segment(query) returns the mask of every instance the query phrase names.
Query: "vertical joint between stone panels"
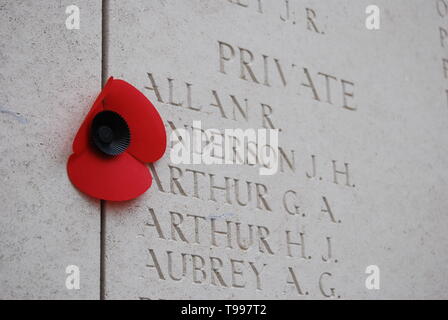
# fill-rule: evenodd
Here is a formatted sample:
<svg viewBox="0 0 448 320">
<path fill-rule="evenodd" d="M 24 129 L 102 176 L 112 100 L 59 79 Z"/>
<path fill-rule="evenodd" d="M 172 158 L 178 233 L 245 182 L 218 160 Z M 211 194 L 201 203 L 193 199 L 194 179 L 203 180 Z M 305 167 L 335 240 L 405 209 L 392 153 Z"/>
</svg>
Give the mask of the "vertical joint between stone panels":
<svg viewBox="0 0 448 320">
<path fill-rule="evenodd" d="M 102 0 L 102 43 L 101 70 L 101 74 L 102 86 L 103 88 L 107 80 L 108 74 L 108 52 L 109 38 L 108 40 L 109 32 L 109 18 L 108 14 L 109 10 L 109 0 Z"/>
<path fill-rule="evenodd" d="M 107 80 L 108 74 L 108 44 L 109 23 L 108 19 L 109 7 L 109 0 L 102 0 L 102 4 L 101 27 L 102 28 L 101 35 L 102 39 L 101 44 L 101 84 L 103 88 Z M 106 201 L 101 199 L 100 204 L 100 300 L 105 300 L 105 289 L 106 283 L 105 274 L 106 268 L 105 264 L 106 260 Z"/>
<path fill-rule="evenodd" d="M 100 228 L 100 300 L 105 300 L 105 271 L 106 267 L 105 264 L 105 259 L 106 251 L 105 253 L 106 245 L 105 237 L 106 233 L 106 221 L 105 212 L 106 202 L 105 200 L 101 200 L 100 205 L 100 213 L 101 217 Z"/>
</svg>

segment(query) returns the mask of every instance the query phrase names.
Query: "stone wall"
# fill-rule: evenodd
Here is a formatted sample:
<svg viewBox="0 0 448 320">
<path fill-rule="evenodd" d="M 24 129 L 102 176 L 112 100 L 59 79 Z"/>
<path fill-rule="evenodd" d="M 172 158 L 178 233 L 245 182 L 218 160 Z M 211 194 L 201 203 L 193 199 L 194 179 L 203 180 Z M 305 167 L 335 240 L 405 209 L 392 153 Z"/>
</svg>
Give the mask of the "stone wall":
<svg viewBox="0 0 448 320">
<path fill-rule="evenodd" d="M 27 1 L 1 1 L 0 152 L 1 206 L 0 298 L 175 299 L 332 299 L 447 298 L 448 280 L 445 268 L 448 263 L 447 207 L 448 173 L 448 111 L 447 90 L 448 1 L 375 1 L 376 8 L 368 8 L 371 3 L 363 0 L 313 1 L 222 0 L 202 1 L 46 1 L 45 5 Z M 140 198 L 120 203 L 105 202 L 101 213 L 100 202 L 77 191 L 67 178 L 66 165 L 74 135 L 108 76 L 126 80 L 144 93 L 154 104 L 164 120 L 169 139 L 176 129 L 185 128 L 189 133 L 197 120 L 204 129 L 278 129 L 278 171 L 271 175 L 261 175 L 258 164 L 173 164 L 169 147 L 162 160 L 150 165 L 154 185 Z M 80 270 L 80 289 L 66 289 L 66 267 L 75 264 Z M 73 4 L 80 8 L 80 28 L 68 30 L 66 7 Z M 378 8 L 380 27 L 371 31 L 375 16 Z"/>
</svg>

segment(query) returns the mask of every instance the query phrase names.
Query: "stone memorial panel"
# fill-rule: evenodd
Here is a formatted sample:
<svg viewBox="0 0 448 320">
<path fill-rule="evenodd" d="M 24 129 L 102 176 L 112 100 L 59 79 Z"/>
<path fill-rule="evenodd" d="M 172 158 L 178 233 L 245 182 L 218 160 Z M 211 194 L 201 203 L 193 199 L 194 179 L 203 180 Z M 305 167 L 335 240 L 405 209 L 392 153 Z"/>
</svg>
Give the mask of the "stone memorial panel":
<svg viewBox="0 0 448 320">
<path fill-rule="evenodd" d="M 1 200 L 0 298 L 123 299 L 402 299 L 448 298 L 448 237 L 447 230 L 448 184 L 448 0 L 377 0 L 299 1 L 237 0 L 83 1 L 1 1 L 0 76 L 0 156 Z M 74 135 L 108 76 L 128 81 L 149 98 L 162 116 L 167 133 L 167 150 L 162 159 L 148 166 L 152 176 L 152 187 L 136 200 L 100 203 L 76 190 L 67 178 L 66 165 Z"/>
<path fill-rule="evenodd" d="M 448 282 L 445 267 L 448 262 L 447 207 L 448 118 L 446 57 L 448 9 L 444 1 L 377 1 L 373 8 L 368 1 L 291 1 L 235 0 L 206 1 L 112 1 L 108 3 L 107 74 L 130 81 L 154 103 L 165 121 L 170 146 L 163 159 L 150 167 L 153 178 L 152 188 L 139 199 L 123 203 L 106 203 L 104 297 L 134 299 L 271 299 L 428 298 L 447 297 Z M 209 129 L 222 138 L 226 129 L 278 130 L 278 145 L 269 144 L 277 158 L 275 174 L 261 174 L 259 160 L 255 164 L 244 157 L 243 164 L 220 164 L 221 154 L 213 154 L 211 164 L 192 154 L 190 163 L 172 161 L 180 128 L 192 138 L 181 142 L 193 145 L 195 133 L 207 140 Z M 379 30 L 374 19 L 377 9 L 379 14 Z"/>
<path fill-rule="evenodd" d="M 79 29 L 72 29 L 77 24 L 71 17 L 77 9 L 69 1 L 0 1 L 1 24 L 0 33 L 0 180 L 0 226 L 0 299 L 99 299 L 100 213 L 99 201 L 89 198 L 73 188 L 66 175 L 66 161 L 71 152 L 72 140 L 85 114 L 101 88 L 101 3 L 97 1 L 83 1 L 75 1 L 80 14 Z"/>
</svg>

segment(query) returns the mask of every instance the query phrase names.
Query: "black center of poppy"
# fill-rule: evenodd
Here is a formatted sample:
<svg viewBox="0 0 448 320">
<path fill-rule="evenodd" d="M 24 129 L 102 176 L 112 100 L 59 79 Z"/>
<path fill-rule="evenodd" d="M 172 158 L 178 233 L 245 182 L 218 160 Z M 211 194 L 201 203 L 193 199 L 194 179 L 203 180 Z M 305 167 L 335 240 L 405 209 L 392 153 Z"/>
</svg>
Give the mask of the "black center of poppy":
<svg viewBox="0 0 448 320">
<path fill-rule="evenodd" d="M 114 137 L 113 131 L 110 127 L 106 126 L 101 126 L 98 130 L 98 136 L 102 143 L 110 143 L 113 141 L 113 137 Z"/>
<path fill-rule="evenodd" d="M 130 131 L 126 122 L 118 113 L 111 111 L 102 111 L 95 116 L 91 125 L 91 136 L 93 144 L 98 150 L 107 155 L 114 156 L 123 153 L 128 147 L 130 143 Z"/>
</svg>

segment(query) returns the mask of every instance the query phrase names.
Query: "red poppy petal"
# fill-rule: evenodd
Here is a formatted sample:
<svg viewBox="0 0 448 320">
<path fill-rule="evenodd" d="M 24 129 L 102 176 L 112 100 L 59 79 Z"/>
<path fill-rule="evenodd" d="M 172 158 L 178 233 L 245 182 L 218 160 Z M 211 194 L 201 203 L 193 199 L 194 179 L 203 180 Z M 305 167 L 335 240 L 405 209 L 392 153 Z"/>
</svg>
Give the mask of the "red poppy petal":
<svg viewBox="0 0 448 320">
<path fill-rule="evenodd" d="M 103 105 L 103 100 L 109 89 L 113 79 L 111 76 L 107 82 L 105 86 L 96 99 L 92 107 L 84 120 L 75 137 L 72 148 L 75 154 L 81 153 L 85 149 L 89 142 L 89 131 L 90 125 L 92 121 L 96 114 L 104 110 Z"/>
<path fill-rule="evenodd" d="M 131 142 L 127 152 L 128 152 L 143 162 L 153 162 L 159 159 L 165 151 L 166 147 L 166 134 L 163 122 L 159 114 L 151 102 L 137 89 L 125 81 L 113 79 L 110 89 L 104 101 L 104 108 L 119 113 L 127 122 L 129 126 L 131 134 Z"/>
<path fill-rule="evenodd" d="M 137 197 L 143 193 L 151 186 L 152 178 L 148 168 L 142 163 L 126 152 L 118 156 L 112 157 L 105 157 L 94 151 L 89 147 L 83 152 L 79 154 L 72 154 L 69 159 L 67 166 L 68 174 L 71 181 L 79 190 L 95 198 L 113 201 L 123 201 L 133 199 Z"/>
</svg>

